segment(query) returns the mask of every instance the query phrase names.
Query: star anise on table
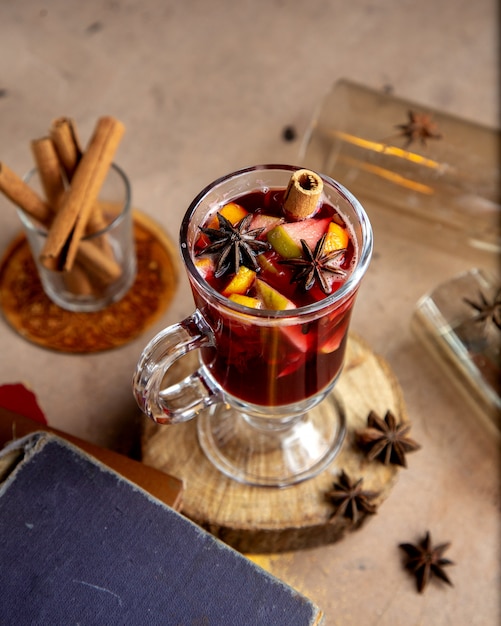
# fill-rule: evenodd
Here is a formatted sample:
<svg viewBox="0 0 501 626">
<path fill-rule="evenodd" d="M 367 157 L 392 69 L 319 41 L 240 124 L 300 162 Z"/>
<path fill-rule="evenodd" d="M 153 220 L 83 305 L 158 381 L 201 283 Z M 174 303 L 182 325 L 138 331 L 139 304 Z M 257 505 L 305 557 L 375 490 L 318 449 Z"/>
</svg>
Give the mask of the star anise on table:
<svg viewBox="0 0 501 626">
<path fill-rule="evenodd" d="M 350 519 L 355 525 L 367 515 L 374 515 L 377 511 L 377 505 L 372 502 L 380 493 L 372 491 L 366 491 L 362 489 L 363 478 L 354 481 L 343 470 L 340 475 L 338 481 L 334 482 L 332 489 L 325 493 L 326 498 L 334 505 L 335 509 L 334 513 L 330 517 L 331 520 L 343 517 Z"/>
<path fill-rule="evenodd" d="M 421 113 L 410 110 L 408 113 L 408 123 L 398 125 L 395 127 L 401 130 L 401 135 L 407 137 L 406 147 L 419 139 L 424 146 L 428 139 L 441 139 L 442 135 L 438 130 L 438 126 L 433 120 L 432 116 L 425 113 Z"/>
<path fill-rule="evenodd" d="M 422 448 L 417 442 L 407 436 L 411 427 L 410 423 L 398 423 L 391 411 L 387 411 L 383 421 L 374 411 L 371 411 L 367 419 L 367 427 L 356 432 L 356 439 L 359 446 L 366 451 L 369 460 L 378 459 L 386 465 L 391 464 L 399 465 L 407 468 L 406 453 L 415 451 Z"/>
<path fill-rule="evenodd" d="M 485 323 L 491 320 L 497 328 L 501 330 L 501 288 L 497 290 L 497 291 L 492 301 L 489 301 L 482 292 L 479 292 L 479 301 L 475 302 L 467 298 L 463 298 L 464 302 L 474 309 L 473 321 L 481 323 Z"/>
<path fill-rule="evenodd" d="M 450 547 L 450 541 L 433 547 L 430 534 L 427 530 L 425 537 L 417 545 L 408 543 L 399 544 L 399 546 L 407 555 L 405 567 L 416 576 L 417 588 L 420 593 L 423 592 L 429 581 L 435 576 L 453 587 L 453 584 L 444 570 L 444 566 L 453 565 L 453 561 L 443 557 L 444 552 Z"/>
<path fill-rule="evenodd" d="M 258 272 L 259 266 L 255 257 L 272 247 L 267 241 L 259 240 L 259 235 L 263 232 L 264 228 L 249 229 L 253 218 L 253 214 L 248 214 L 244 218 L 234 225 L 221 214 L 217 213 L 219 228 L 200 227 L 201 231 L 208 237 L 211 243 L 197 254 L 206 254 L 219 253 L 214 276 L 218 278 L 227 273 L 237 273 L 241 265 Z"/>
<path fill-rule="evenodd" d="M 332 273 L 341 277 L 346 276 L 346 272 L 336 265 L 340 256 L 344 255 L 345 249 L 337 249 L 324 254 L 324 248 L 327 235 L 325 233 L 317 243 L 313 252 L 305 240 L 301 239 L 301 244 L 304 256 L 280 261 L 281 264 L 291 266 L 293 270 L 293 275 L 292 282 L 303 283 L 303 286 L 306 291 L 310 290 L 317 281 L 323 293 L 327 295 L 330 293 L 330 287 L 326 279 L 326 274 Z"/>
</svg>

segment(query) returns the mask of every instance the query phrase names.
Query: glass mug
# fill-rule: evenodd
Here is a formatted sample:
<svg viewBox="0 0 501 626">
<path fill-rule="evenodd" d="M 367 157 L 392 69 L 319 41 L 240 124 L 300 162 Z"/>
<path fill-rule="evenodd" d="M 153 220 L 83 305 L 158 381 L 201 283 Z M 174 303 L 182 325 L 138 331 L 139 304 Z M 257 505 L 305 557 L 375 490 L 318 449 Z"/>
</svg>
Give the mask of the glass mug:
<svg viewBox="0 0 501 626">
<path fill-rule="evenodd" d="M 196 306 L 195 312 L 184 320 L 165 329 L 150 341 L 139 359 L 133 380 L 133 389 L 138 404 L 144 413 L 159 424 L 178 424 L 197 416 L 198 440 L 205 454 L 216 467 L 229 477 L 250 485 L 287 486 L 314 476 L 327 467 L 340 450 L 345 434 L 345 417 L 342 403 L 333 390 L 342 369 L 351 313 L 360 282 L 369 264 L 372 251 L 372 229 L 364 209 L 350 192 L 330 178 L 322 176 L 324 200 L 339 212 L 350 229 L 355 246 L 355 261 L 346 280 L 339 289 L 322 300 L 291 310 L 254 309 L 229 300 L 214 289 L 203 279 L 195 264 L 194 247 L 201 226 L 224 205 L 256 190 L 285 189 L 296 167 L 285 165 L 260 165 L 232 173 L 213 182 L 194 199 L 183 219 L 180 231 L 181 252 Z M 164 386 L 165 375 L 175 362 L 192 350 L 199 350 L 200 367 L 180 382 Z"/>
</svg>

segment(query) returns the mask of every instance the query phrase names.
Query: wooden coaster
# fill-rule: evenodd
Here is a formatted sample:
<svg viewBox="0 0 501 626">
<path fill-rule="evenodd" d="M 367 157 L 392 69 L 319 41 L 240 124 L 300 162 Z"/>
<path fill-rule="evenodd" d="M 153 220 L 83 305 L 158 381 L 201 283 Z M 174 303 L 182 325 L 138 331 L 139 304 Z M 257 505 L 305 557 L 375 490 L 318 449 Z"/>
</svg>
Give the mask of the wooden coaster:
<svg viewBox="0 0 501 626">
<path fill-rule="evenodd" d="M 165 311 L 175 294 L 179 273 L 177 255 L 174 246 L 160 226 L 141 212 L 134 211 L 134 231 L 137 259 L 137 274 L 134 284 L 124 298 L 101 311 L 90 313 L 76 313 L 64 310 L 52 302 L 43 291 L 27 240 L 23 233 L 11 243 L 0 265 L 0 303 L 6 320 L 23 338 L 45 348 L 67 353 L 92 353 L 119 347 L 136 338 Z"/>
<path fill-rule="evenodd" d="M 352 334 L 349 339 L 345 367 L 335 390 L 341 397 L 346 407 L 347 435 L 341 451 L 330 467 L 315 478 L 285 489 L 246 486 L 227 478 L 208 462 L 198 443 L 195 421 L 175 426 L 158 426 L 145 418 L 142 444 L 143 462 L 181 478 L 185 485 L 182 513 L 240 551 L 248 553 L 280 552 L 330 543 L 341 539 L 346 532 L 355 528 L 344 518 L 329 521 L 334 509 L 324 497 L 342 468 L 354 479 L 363 478 L 363 489 L 380 492 L 375 502 L 379 507 L 387 497 L 396 479 L 398 470 L 396 466 L 385 466 L 377 461 L 368 462 L 355 443 L 355 430 L 366 426 L 367 415 L 372 409 L 382 417 L 390 410 L 399 421 L 407 421 L 405 406 L 400 386 L 390 368 L 382 358 L 374 354 L 362 339 Z M 181 364 L 187 373 L 197 366 L 193 360 L 188 364 Z"/>
</svg>

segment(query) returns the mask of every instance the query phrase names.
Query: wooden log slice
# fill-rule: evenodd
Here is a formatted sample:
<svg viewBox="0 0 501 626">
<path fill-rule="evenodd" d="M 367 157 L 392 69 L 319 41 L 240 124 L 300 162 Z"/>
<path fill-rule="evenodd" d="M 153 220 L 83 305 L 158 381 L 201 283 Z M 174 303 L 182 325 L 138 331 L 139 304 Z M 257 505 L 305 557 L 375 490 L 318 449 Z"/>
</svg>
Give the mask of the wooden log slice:
<svg viewBox="0 0 501 626">
<path fill-rule="evenodd" d="M 362 339 L 351 333 L 348 344 L 345 367 L 335 390 L 340 395 L 346 407 L 347 435 L 341 451 L 330 466 L 319 475 L 297 485 L 281 489 L 275 488 L 246 486 L 226 477 L 207 460 L 198 443 L 196 420 L 176 426 L 159 426 L 145 419 L 142 441 L 143 462 L 182 479 L 185 485 L 182 513 L 239 551 L 250 553 L 278 552 L 316 546 L 334 542 L 342 538 L 345 533 L 361 526 L 365 519 L 355 527 L 348 518 L 331 518 L 334 508 L 325 495 L 342 469 L 353 479 L 363 478 L 363 489 L 379 492 L 374 501 L 379 507 L 388 496 L 397 476 L 398 468 L 392 465 L 386 466 L 378 461 L 368 461 L 355 442 L 355 431 L 366 426 L 367 416 L 372 409 L 383 418 L 389 409 L 399 421 L 408 421 L 401 389 L 388 364 L 380 357 L 374 354 Z M 188 373 L 196 366 L 193 360 L 185 359 L 177 366 Z"/>
</svg>

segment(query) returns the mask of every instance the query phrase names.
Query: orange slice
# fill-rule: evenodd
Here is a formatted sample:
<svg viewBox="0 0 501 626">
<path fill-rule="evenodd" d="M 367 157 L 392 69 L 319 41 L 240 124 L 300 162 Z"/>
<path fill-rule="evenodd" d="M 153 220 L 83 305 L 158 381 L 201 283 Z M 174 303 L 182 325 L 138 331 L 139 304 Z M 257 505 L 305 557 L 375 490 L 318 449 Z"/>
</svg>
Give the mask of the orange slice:
<svg viewBox="0 0 501 626">
<path fill-rule="evenodd" d="M 335 222 L 331 222 L 328 227 L 327 234 L 324 246 L 324 253 L 328 253 L 333 251 L 347 248 L 349 240 L 348 234 L 346 230 Z"/>
<path fill-rule="evenodd" d="M 245 294 L 252 285 L 256 276 L 256 272 L 244 266 L 240 266 L 238 272 L 236 273 L 222 292 L 223 295 L 227 297 L 233 294 Z"/>
<path fill-rule="evenodd" d="M 232 202 L 223 206 L 218 212 L 223 215 L 226 219 L 234 225 L 236 224 L 248 214 L 248 211 L 240 205 L 234 202 Z M 219 224 L 217 217 L 215 214 L 208 224 L 208 227 L 213 228 L 218 228 Z"/>
<path fill-rule="evenodd" d="M 244 295 L 238 294 L 232 294 L 228 298 L 229 300 L 247 307 L 256 309 L 261 307 L 261 303 L 259 299 Z"/>
</svg>

